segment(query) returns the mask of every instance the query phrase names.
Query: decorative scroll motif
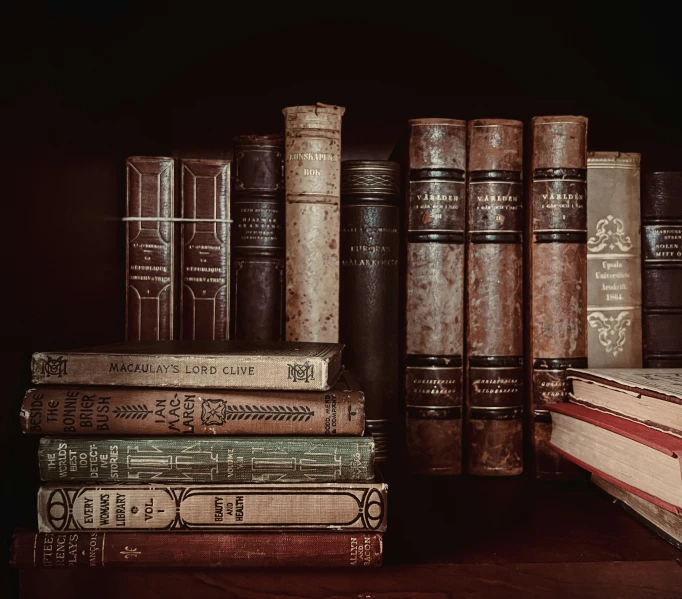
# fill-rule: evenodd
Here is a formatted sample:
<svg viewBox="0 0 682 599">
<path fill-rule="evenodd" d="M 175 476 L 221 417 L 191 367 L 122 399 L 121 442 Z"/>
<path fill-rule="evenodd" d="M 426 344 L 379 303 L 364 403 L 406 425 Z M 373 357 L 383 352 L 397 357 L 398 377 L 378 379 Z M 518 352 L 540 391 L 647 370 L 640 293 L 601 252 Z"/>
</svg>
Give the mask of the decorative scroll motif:
<svg viewBox="0 0 682 599">
<path fill-rule="evenodd" d="M 625 225 L 621 219 L 609 215 L 597 221 L 595 236 L 589 238 L 587 245 L 589 252 L 599 252 L 608 246 L 609 250 L 613 250 L 617 248 L 623 252 L 629 251 L 632 247 L 631 238 L 625 234 Z"/>
<path fill-rule="evenodd" d="M 133 548 L 126 546 L 124 550 L 120 551 L 120 554 L 123 555 L 125 560 L 134 559 L 143 554 L 137 548 Z"/>
<path fill-rule="evenodd" d="M 632 325 L 632 314 L 627 311 L 622 311 L 616 316 L 607 316 L 602 312 L 597 311 L 588 315 L 588 322 L 592 328 L 597 328 L 599 341 L 607 353 L 616 356 L 623 351 L 627 334 L 627 329 Z"/>
</svg>

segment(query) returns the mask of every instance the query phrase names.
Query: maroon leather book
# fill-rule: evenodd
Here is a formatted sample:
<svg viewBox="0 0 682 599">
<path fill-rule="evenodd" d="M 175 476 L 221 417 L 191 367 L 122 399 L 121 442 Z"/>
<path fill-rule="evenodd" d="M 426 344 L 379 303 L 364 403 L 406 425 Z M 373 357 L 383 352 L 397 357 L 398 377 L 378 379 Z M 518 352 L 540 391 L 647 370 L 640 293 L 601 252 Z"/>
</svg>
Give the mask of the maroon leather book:
<svg viewBox="0 0 682 599">
<path fill-rule="evenodd" d="M 174 216 L 174 158 L 135 156 L 127 158 L 126 167 L 127 186 L 126 233 L 126 340 L 172 340 L 174 336 L 175 283 L 174 278 L 174 224 L 171 220 Z"/>
<path fill-rule="evenodd" d="M 94 532 L 38 533 L 30 531 L 19 531 L 14 534 L 11 552 L 11 564 L 17 568 L 105 567 L 110 568 L 178 568 L 183 567 L 206 568 L 317 567 L 376 567 L 381 565 L 383 549 L 381 533 L 229 533 L 186 533 L 170 535 L 166 532 L 156 533 Z"/>
<path fill-rule="evenodd" d="M 183 224 L 182 228 L 181 285 L 182 340 L 229 340 L 229 270 L 230 164 L 228 160 L 194 159 L 183 159 L 181 168 Z"/>
</svg>

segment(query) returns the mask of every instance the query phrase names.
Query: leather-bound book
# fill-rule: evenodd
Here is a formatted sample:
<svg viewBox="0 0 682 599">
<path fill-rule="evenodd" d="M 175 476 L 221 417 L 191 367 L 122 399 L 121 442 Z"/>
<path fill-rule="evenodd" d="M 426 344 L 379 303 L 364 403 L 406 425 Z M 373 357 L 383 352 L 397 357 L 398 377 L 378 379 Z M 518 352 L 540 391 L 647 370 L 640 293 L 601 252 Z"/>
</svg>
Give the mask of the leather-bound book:
<svg viewBox="0 0 682 599">
<path fill-rule="evenodd" d="M 428 118 L 410 120 L 409 125 L 409 178 L 407 200 L 406 319 L 406 435 L 409 471 L 418 474 L 449 475 L 461 473 L 462 450 L 463 332 L 464 231 L 465 223 L 466 121 Z"/>
<path fill-rule="evenodd" d="M 399 319 L 398 310 L 399 292 L 400 166 L 397 162 L 356 160 L 342 162 L 341 197 L 340 341 L 344 344 L 344 364 L 353 370 L 365 395 L 366 424 L 368 432 L 375 438 L 378 462 L 389 458 L 390 438 L 397 414 L 399 373 L 398 360 Z"/>
<path fill-rule="evenodd" d="M 523 468 L 523 231 L 524 227 L 522 173 L 523 125 L 520 121 L 493 119 L 469 121 L 468 182 L 467 307 L 467 350 L 468 362 L 466 428 L 468 472 L 475 475 L 500 476 L 521 474 Z"/>
<path fill-rule="evenodd" d="M 312 106 L 297 106 L 284 109 L 286 128 L 285 153 L 286 217 L 286 341 L 338 342 L 339 309 L 341 121 L 345 108 L 319 104 Z"/>
<path fill-rule="evenodd" d="M 181 164 L 182 212 L 184 221 L 182 227 L 181 282 L 182 286 L 181 301 L 182 340 L 229 340 L 229 307 L 230 163 L 226 160 L 204 159 L 182 159 Z"/>
<path fill-rule="evenodd" d="M 233 339 L 280 341 L 284 339 L 284 285 L 285 277 L 284 264 L 285 242 L 284 207 L 284 172 L 283 167 L 284 139 L 281 134 L 267 135 L 248 135 L 236 137 L 234 143 L 232 215 L 234 222 L 232 226 L 232 305 Z"/>
<path fill-rule="evenodd" d="M 567 400 L 566 369 L 587 367 L 587 221 L 587 118 L 580 116 L 533 117 L 531 124 L 531 175 L 529 201 L 527 205 L 529 235 L 527 260 L 529 305 L 528 324 L 529 334 L 527 366 L 529 370 L 530 430 L 533 448 L 534 468 L 537 477 L 546 479 L 571 478 L 579 471 L 548 445 L 551 434 L 551 418 L 546 405 Z"/>
<path fill-rule="evenodd" d="M 587 180 L 590 199 L 587 206 L 588 330 L 588 360 L 590 368 L 640 368 L 642 364 L 641 264 L 640 205 L 640 155 L 635 153 L 607 152 L 589 152 L 587 163 Z"/>
<path fill-rule="evenodd" d="M 174 340 L 175 323 L 174 228 L 175 204 L 174 199 L 175 179 L 173 158 L 159 157 L 133 156 L 126 160 L 127 195 L 126 221 L 126 339 L 131 341 L 140 340 Z"/>
<path fill-rule="evenodd" d="M 643 239 L 642 261 L 643 265 L 643 308 L 644 366 L 652 368 L 682 368 L 682 172 L 652 172 L 645 176 L 642 207 Z"/>
</svg>

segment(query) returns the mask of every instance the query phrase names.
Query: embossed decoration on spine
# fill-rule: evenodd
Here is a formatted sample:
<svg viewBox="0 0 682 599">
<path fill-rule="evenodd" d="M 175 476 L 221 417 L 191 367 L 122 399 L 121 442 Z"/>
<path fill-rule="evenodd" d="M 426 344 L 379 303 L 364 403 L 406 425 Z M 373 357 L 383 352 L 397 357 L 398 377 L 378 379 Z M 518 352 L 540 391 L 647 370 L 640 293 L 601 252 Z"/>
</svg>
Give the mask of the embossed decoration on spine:
<svg viewBox="0 0 682 599">
<path fill-rule="evenodd" d="M 588 237 L 587 241 L 588 295 L 588 360 L 591 368 L 642 368 L 641 268 L 640 203 L 640 154 L 609 152 L 589 152 L 587 162 L 587 179 L 590 197 L 587 209 Z"/>
<path fill-rule="evenodd" d="M 532 175 L 528 222 L 530 237 L 528 264 L 529 280 L 529 335 L 528 360 L 531 408 L 530 412 L 535 472 L 537 477 L 549 479 L 573 477 L 579 472 L 578 468 L 561 457 L 548 444 L 551 433 L 551 418 L 545 404 L 567 401 L 566 367 L 587 367 L 587 230 L 586 226 L 587 172 L 587 118 L 579 116 L 534 117 L 531 123 L 532 155 Z"/>
<path fill-rule="evenodd" d="M 285 232 L 284 209 L 284 137 L 278 134 L 268 135 L 249 135 L 239 136 L 234 139 L 234 162 L 232 248 L 232 301 L 233 339 L 279 341 L 284 339 Z"/>
<path fill-rule="evenodd" d="M 409 122 L 409 187 L 407 196 L 406 333 L 406 428 L 409 471 L 416 473 L 438 475 L 450 475 L 461 473 L 462 450 L 463 300 L 466 151 L 466 121 L 450 119 L 416 119 Z"/>
<path fill-rule="evenodd" d="M 643 340 L 644 366 L 648 368 L 682 368 L 682 172 L 652 172 L 645 175 L 642 207 L 643 237 L 642 242 L 643 310 Z"/>
<path fill-rule="evenodd" d="M 467 286 L 468 331 L 467 335 L 468 373 L 466 421 L 467 439 L 467 472 L 477 475 L 500 476 L 521 474 L 523 467 L 523 245 L 523 203 L 522 168 L 523 124 L 517 120 L 481 119 L 469 122 Z"/>
<path fill-rule="evenodd" d="M 377 461 L 386 461 L 389 457 L 392 433 L 397 415 L 399 369 L 398 364 L 399 290 L 400 164 L 387 161 L 358 161 L 342 162 L 341 201 L 340 341 L 345 344 L 344 365 L 354 372 L 365 395 L 366 424 L 368 432 L 375 438 Z"/>
<path fill-rule="evenodd" d="M 314 106 L 287 107 L 283 110 L 286 124 L 285 157 L 286 213 L 286 341 L 338 342 L 339 287 L 341 118 L 345 111 L 342 107 L 318 104 Z"/>
</svg>

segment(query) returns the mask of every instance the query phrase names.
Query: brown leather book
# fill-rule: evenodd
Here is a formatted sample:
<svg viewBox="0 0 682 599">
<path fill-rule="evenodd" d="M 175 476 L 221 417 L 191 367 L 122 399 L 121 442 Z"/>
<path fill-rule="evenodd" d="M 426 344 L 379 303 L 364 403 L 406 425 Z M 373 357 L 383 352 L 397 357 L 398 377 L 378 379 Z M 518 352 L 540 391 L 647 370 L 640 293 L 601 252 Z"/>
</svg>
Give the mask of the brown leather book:
<svg viewBox="0 0 682 599">
<path fill-rule="evenodd" d="M 467 334 L 468 367 L 466 436 L 467 442 L 467 469 L 470 474 L 489 476 L 517 475 L 523 471 L 523 244 L 523 192 L 522 181 L 523 125 L 518 121 L 495 119 L 479 119 L 469 122 L 468 155 Z"/>
<path fill-rule="evenodd" d="M 140 340 L 174 340 L 175 297 L 174 224 L 172 220 L 175 215 L 174 191 L 175 187 L 174 158 L 135 156 L 127 158 L 126 165 L 127 193 L 126 224 L 126 339 L 131 341 Z"/>
<path fill-rule="evenodd" d="M 225 340 L 229 338 L 229 318 L 230 162 L 226 160 L 202 159 L 181 159 L 182 216 L 186 220 L 182 223 L 181 286 L 181 337 L 186 340 Z"/>
<path fill-rule="evenodd" d="M 528 231 L 528 256 L 527 260 L 529 307 L 528 374 L 530 407 L 530 428 L 536 477 L 545 479 L 572 478 L 579 471 L 548 445 L 551 434 L 551 420 L 547 404 L 567 401 L 566 369 L 587 367 L 587 267 L 586 262 L 587 218 L 587 118 L 580 116 L 534 117 L 531 123 L 531 162 L 530 194 L 527 211 Z"/>
<path fill-rule="evenodd" d="M 383 552 L 382 533 L 301 532 L 289 533 L 284 532 L 216 533 L 185 532 L 181 535 L 151 532 L 100 532 L 38 533 L 30 531 L 16 531 L 13 537 L 11 552 L 11 565 L 16 568 L 208 568 L 240 569 L 244 568 L 317 567 L 377 567 L 381 565 Z"/>
<path fill-rule="evenodd" d="M 285 275 L 284 264 L 285 242 L 284 203 L 284 137 L 279 134 L 269 135 L 245 135 L 234 138 L 234 174 L 232 208 L 234 222 L 232 228 L 232 307 L 233 339 L 280 341 L 284 339 L 284 295 Z"/>
<path fill-rule="evenodd" d="M 296 106 L 283 109 L 286 125 L 285 169 L 286 195 L 286 340 L 291 341 L 338 342 L 340 243 L 340 172 L 341 150 L 341 119 L 345 109 L 341 107 L 318 104 L 313 106 Z"/>
<path fill-rule="evenodd" d="M 642 210 L 643 238 L 642 258 L 643 294 L 643 340 L 644 366 L 650 368 L 682 368 L 682 172 L 651 172 L 646 175 L 644 180 Z"/>
<path fill-rule="evenodd" d="M 642 366 L 641 262 L 640 207 L 640 155 L 633 153 L 609 152 L 589 152 L 587 162 L 587 181 L 590 199 L 587 206 L 588 328 L 588 361 L 591 368 L 638 368 Z"/>
<path fill-rule="evenodd" d="M 466 147 L 466 122 L 461 120 L 430 118 L 410 120 L 409 125 L 409 178 L 407 200 L 406 325 L 406 433 L 409 471 L 419 474 L 449 475 L 461 473 L 464 311 L 463 306 Z"/>
<path fill-rule="evenodd" d="M 400 166 L 397 162 L 358 160 L 342 162 L 341 199 L 340 341 L 344 344 L 344 364 L 354 372 L 365 395 L 366 423 L 368 431 L 375 438 L 377 462 L 388 460 L 397 410 L 399 393 L 398 348 L 399 325 L 398 304 L 399 298 Z"/>
</svg>

